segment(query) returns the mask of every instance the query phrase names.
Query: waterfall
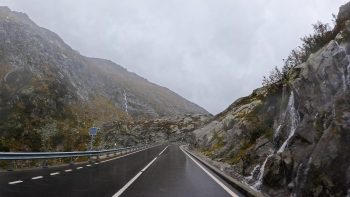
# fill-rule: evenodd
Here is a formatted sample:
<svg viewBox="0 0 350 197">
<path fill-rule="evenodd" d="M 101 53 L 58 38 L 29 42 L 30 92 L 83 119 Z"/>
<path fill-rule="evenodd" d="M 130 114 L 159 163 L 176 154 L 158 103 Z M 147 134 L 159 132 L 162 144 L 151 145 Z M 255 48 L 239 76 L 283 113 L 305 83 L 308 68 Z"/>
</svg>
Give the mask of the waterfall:
<svg viewBox="0 0 350 197">
<path fill-rule="evenodd" d="M 302 175 L 300 175 L 302 171 L 303 165 L 303 163 L 300 163 L 297 168 L 295 182 L 295 183 L 298 187 L 300 180 L 300 176 Z"/>
<path fill-rule="evenodd" d="M 343 68 L 343 74 L 341 78 L 342 78 L 343 88 L 344 93 L 346 90 L 347 92 L 348 87 L 350 84 L 350 76 L 348 72 L 350 72 L 350 56 L 348 55 L 346 55 L 347 61 L 348 59 L 349 64 Z M 346 54 L 346 50 L 344 46 L 342 46 L 338 45 L 338 47 L 344 51 Z"/>
<path fill-rule="evenodd" d="M 305 167 L 304 166 L 302 162 L 299 166 L 298 166 L 296 178 L 296 182 L 295 182 L 297 187 L 303 187 L 305 184 L 307 180 L 306 178 L 309 172 L 311 163 L 312 163 L 312 156 L 310 156 L 308 161 Z"/>
<path fill-rule="evenodd" d="M 125 90 L 123 92 L 125 104 L 125 112 L 128 113 L 128 103 L 127 96 Z"/>
<path fill-rule="evenodd" d="M 250 180 L 253 179 L 255 172 L 259 169 L 260 165 L 259 163 L 258 165 L 256 165 L 250 174 L 250 176 L 245 177 L 246 180 Z"/>
<path fill-rule="evenodd" d="M 346 85 L 349 86 L 350 86 L 350 73 L 349 75 L 350 69 L 350 62 L 346 69 L 345 77 Z M 350 61 L 350 59 L 348 55 L 349 63 Z"/>
<path fill-rule="evenodd" d="M 342 75 L 343 80 L 344 92 L 345 92 L 350 84 L 350 74 L 349 76 L 350 68 L 350 63 L 349 64 L 344 68 L 343 73 L 343 77 Z M 350 60 L 349 54 L 348 56 L 347 54 L 347 58 L 349 62 L 350 62 Z"/>
<path fill-rule="evenodd" d="M 345 92 L 347 89 L 347 80 L 345 74 L 345 70 L 342 76 L 343 86 L 343 91 Z"/>
<path fill-rule="evenodd" d="M 310 169 L 310 165 L 311 165 L 313 159 L 312 156 L 311 156 L 308 161 L 307 164 L 306 168 L 304 172 L 304 177 L 306 177 Z"/>
<path fill-rule="evenodd" d="M 275 131 L 274 134 L 273 138 L 274 140 L 279 136 L 282 125 L 283 124 L 280 124 Z"/>
<path fill-rule="evenodd" d="M 292 91 L 288 101 L 286 113 L 287 114 L 289 115 L 290 128 L 287 139 L 285 140 L 276 153 L 280 153 L 284 151 L 288 144 L 290 139 L 293 137 L 299 122 L 299 118 L 297 110 L 295 108 L 295 100 L 293 91 Z M 265 166 L 270 157 L 274 156 L 276 154 L 274 153 L 267 155 L 259 170 L 258 178 L 256 182 L 253 186 L 254 188 L 259 189 L 259 188 L 262 184 L 263 179 L 264 175 Z M 274 139 L 279 136 L 280 132 L 282 128 L 282 124 L 280 124 L 276 129 L 274 135 Z"/>
<path fill-rule="evenodd" d="M 299 117 L 294 105 L 294 95 L 292 91 L 290 96 L 287 108 L 288 109 L 289 117 L 291 125 L 290 125 L 291 127 L 287 138 L 282 145 L 278 150 L 277 153 L 279 153 L 283 152 L 288 144 L 289 140 L 293 137 L 296 130 L 297 126 L 299 122 Z"/>
<path fill-rule="evenodd" d="M 269 158 L 273 156 L 275 154 L 271 154 L 267 156 L 261 167 L 258 175 L 258 179 L 256 183 L 253 186 L 254 188 L 259 189 L 259 188 L 262 184 L 262 182 L 264 174 L 265 166 Z"/>
</svg>

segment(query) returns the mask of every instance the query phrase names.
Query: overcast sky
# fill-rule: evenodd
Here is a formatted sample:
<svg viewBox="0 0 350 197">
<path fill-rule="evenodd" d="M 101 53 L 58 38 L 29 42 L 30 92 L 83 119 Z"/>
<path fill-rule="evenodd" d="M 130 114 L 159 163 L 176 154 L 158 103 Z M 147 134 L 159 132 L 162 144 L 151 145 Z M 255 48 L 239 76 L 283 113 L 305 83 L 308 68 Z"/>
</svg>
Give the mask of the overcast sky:
<svg viewBox="0 0 350 197">
<path fill-rule="evenodd" d="M 250 94 L 252 90 L 261 85 L 262 76 L 266 75 L 273 67 L 282 65 L 282 59 L 286 57 L 291 49 L 300 44 L 299 38 L 312 32 L 311 24 L 319 21 L 331 23 L 331 13 L 337 13 L 340 5 L 344 4 L 346 0 L 51 0 L 0 0 L 0 4 L 9 6 L 13 10 L 24 12 L 39 25 L 53 31 L 59 35 L 71 46 L 84 55 L 109 59 L 142 76 L 153 82 L 168 88 L 203 107 L 214 114 L 223 110 L 237 98 Z"/>
</svg>

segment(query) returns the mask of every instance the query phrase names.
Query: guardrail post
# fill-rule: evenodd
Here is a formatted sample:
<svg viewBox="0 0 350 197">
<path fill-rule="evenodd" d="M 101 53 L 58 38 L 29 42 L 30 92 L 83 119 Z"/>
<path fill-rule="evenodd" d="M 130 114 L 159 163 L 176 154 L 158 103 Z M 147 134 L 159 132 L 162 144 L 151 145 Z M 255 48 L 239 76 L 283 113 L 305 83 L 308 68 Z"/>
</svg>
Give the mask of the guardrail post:
<svg viewBox="0 0 350 197">
<path fill-rule="evenodd" d="M 42 161 L 42 168 L 48 168 L 47 161 L 46 159 Z"/>
<path fill-rule="evenodd" d="M 100 155 L 101 154 L 97 154 L 96 159 L 96 161 L 99 161 Z"/>
<path fill-rule="evenodd" d="M 70 157 L 70 166 L 73 166 L 74 164 L 73 157 Z"/>
<path fill-rule="evenodd" d="M 88 162 L 91 163 L 92 163 L 92 157 L 90 155 L 88 158 Z"/>
<path fill-rule="evenodd" d="M 7 171 L 14 171 L 15 167 L 15 160 L 11 160 L 13 161 L 9 160 L 8 162 Z"/>
</svg>

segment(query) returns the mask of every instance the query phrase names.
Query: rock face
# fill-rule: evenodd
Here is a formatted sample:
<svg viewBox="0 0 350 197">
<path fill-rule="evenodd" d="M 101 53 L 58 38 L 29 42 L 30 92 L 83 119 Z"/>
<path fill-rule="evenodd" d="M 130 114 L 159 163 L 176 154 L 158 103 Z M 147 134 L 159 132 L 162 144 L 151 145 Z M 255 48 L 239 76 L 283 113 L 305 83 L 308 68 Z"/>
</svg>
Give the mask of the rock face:
<svg viewBox="0 0 350 197">
<path fill-rule="evenodd" d="M 87 128 L 94 125 L 102 125 L 105 121 L 147 119 L 177 115 L 192 114 L 209 114 L 205 110 L 167 89 L 154 84 L 110 61 L 96 58 L 84 57 L 64 43 L 56 34 L 38 26 L 28 18 L 26 14 L 11 11 L 6 7 L 0 7 L 0 151 L 17 150 L 27 151 L 84 149 L 87 137 Z"/>
<path fill-rule="evenodd" d="M 173 142 L 188 143 L 193 137 L 192 131 L 200 127 L 207 122 L 213 117 L 209 115 L 195 114 L 187 114 L 183 116 L 177 116 L 170 118 L 162 118 L 151 120 L 131 122 L 126 122 L 118 121 L 107 123 L 103 125 L 101 133 L 97 136 L 101 142 L 99 145 L 100 148 L 109 148 L 115 146 L 130 146 L 138 144 L 151 143 Z"/>
<path fill-rule="evenodd" d="M 306 62 L 296 67 L 291 74 L 292 78 L 286 85 L 278 89 L 261 88 L 255 91 L 250 96 L 237 100 L 226 110 L 214 118 L 214 120 L 205 126 L 195 131 L 196 139 L 193 143 L 196 147 L 213 160 L 222 161 L 230 164 L 233 171 L 245 177 L 245 181 L 254 187 L 273 196 L 349 196 L 350 180 L 350 86 L 350 47 L 349 40 L 339 36 L 318 51 L 310 56 Z M 345 21 L 342 34 L 349 35 L 350 29 L 346 24 L 350 24 L 350 3 L 340 9 L 338 19 Z"/>
</svg>

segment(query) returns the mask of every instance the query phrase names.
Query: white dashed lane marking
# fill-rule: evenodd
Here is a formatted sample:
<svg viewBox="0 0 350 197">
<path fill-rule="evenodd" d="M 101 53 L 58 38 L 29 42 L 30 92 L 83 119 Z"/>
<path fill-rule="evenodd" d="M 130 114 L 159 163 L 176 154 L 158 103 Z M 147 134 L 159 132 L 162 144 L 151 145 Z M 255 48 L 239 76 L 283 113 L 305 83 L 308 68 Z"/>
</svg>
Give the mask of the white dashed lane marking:
<svg viewBox="0 0 350 197">
<path fill-rule="evenodd" d="M 142 175 L 141 174 L 145 172 L 148 167 L 152 165 L 152 163 L 154 163 L 158 157 L 156 157 L 149 163 L 137 174 L 128 182 L 116 193 L 112 196 L 115 197 L 119 197 L 138 177 Z M 158 155 L 159 156 L 166 150 L 168 146 L 164 148 Z"/>
<path fill-rule="evenodd" d="M 137 151 L 132 152 L 128 154 L 123 155 L 121 156 L 106 160 L 102 161 L 98 163 L 93 163 L 96 165 L 107 162 L 124 157 L 139 152 L 155 147 L 156 146 L 151 146 L 153 147 L 144 148 Z M 22 183 L 24 182 L 22 180 L 18 180 L 16 181 L 8 182 L 8 184 L 12 185 Z M 42 176 L 35 176 L 37 177 L 33 177 L 30 179 L 35 180 L 45 178 Z M 50 176 L 54 176 L 60 174 L 60 172 L 54 172 L 49 174 Z M 68 169 L 64 171 L 66 172 L 70 172 L 74 170 L 72 169 Z M 79 170 L 83 168 L 82 166 L 78 167 L 75 169 Z M 85 165 L 88 167 L 89 167 L 92 165 L 90 164 Z M 159 154 L 160 155 L 166 148 Z M 145 170 L 144 168 L 141 173 Z M 154 161 L 156 159 L 155 157 Z M 152 164 L 154 162 L 153 160 Z M 148 164 L 147 168 L 149 166 Z"/>
<path fill-rule="evenodd" d="M 10 185 L 21 183 L 24 181 L 19 180 L 17 181 L 9 182 Z"/>
</svg>

